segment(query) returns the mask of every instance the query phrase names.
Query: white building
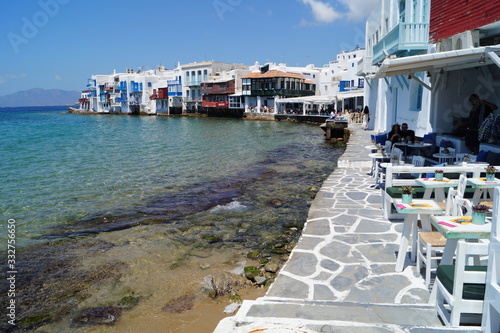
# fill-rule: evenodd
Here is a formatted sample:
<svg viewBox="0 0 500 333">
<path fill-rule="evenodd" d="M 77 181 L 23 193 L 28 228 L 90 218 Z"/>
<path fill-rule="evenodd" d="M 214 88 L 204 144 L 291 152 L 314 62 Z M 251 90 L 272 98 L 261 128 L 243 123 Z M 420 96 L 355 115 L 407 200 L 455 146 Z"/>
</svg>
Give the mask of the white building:
<svg viewBox="0 0 500 333">
<path fill-rule="evenodd" d="M 248 66 L 243 64 L 234 64 L 211 61 L 203 61 L 205 62 L 185 64 L 180 66 L 182 71 L 183 83 L 183 112 L 190 113 L 195 113 L 201 111 L 202 103 L 202 97 L 201 82 L 208 82 L 222 73 L 237 69 L 248 70 Z"/>
<path fill-rule="evenodd" d="M 424 87 L 430 83 L 426 72 L 414 72 L 407 75 L 402 74 L 381 79 L 374 79 L 373 75 L 384 60 L 427 53 L 430 47 L 428 43 L 429 29 L 429 0 L 381 0 L 373 10 L 366 23 L 366 51 L 365 60 L 361 62 L 362 68 L 359 74 L 364 75 L 366 79 L 365 90 L 365 103 L 369 106 L 371 117 L 370 127 L 379 132 L 389 131 L 393 123 L 408 123 L 410 129 L 415 130 L 416 136 L 422 136 L 433 129 L 429 121 L 430 99 L 430 91 Z"/>
<path fill-rule="evenodd" d="M 337 55 L 337 59 L 334 61 L 330 61 L 328 64 L 324 65 L 319 76 L 320 78 L 318 86 L 318 95 L 323 96 L 334 95 L 339 92 L 346 91 L 352 89 L 362 89 L 364 86 L 364 78 L 357 75 L 358 69 L 358 62 L 365 56 L 365 50 L 358 47 L 352 51 L 343 51 Z"/>
<path fill-rule="evenodd" d="M 310 65 L 303 67 L 288 67 L 284 64 L 267 63 L 262 67 L 257 61 L 250 69 L 251 73 L 243 77 L 242 83 L 243 89 L 242 96 L 245 106 L 245 112 L 268 113 L 278 113 L 277 102 L 281 99 L 293 97 L 299 97 L 315 95 L 317 82 L 319 79 L 319 70 Z"/>
<path fill-rule="evenodd" d="M 123 73 L 115 73 L 108 75 L 92 75 L 87 86 L 87 90 L 83 91 L 80 101 L 80 109 L 103 113 L 151 114 L 164 113 L 169 113 L 169 102 L 167 94 L 168 81 L 180 77 L 180 69 L 168 70 L 161 66 L 156 69 L 144 71 L 140 69 L 137 72 L 132 69 L 128 69 Z"/>
</svg>

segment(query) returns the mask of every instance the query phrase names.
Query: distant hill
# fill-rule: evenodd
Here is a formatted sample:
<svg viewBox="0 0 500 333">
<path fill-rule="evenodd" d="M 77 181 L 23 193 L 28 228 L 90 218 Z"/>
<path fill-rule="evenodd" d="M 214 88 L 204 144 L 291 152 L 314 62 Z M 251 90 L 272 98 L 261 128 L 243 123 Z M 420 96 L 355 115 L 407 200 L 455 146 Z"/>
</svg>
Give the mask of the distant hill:
<svg viewBox="0 0 500 333">
<path fill-rule="evenodd" d="M 47 89 L 36 88 L 28 90 L 21 91 L 0 97 L 0 107 L 36 106 L 45 106 L 68 105 L 77 103 L 81 95 L 81 92 L 75 91 L 69 91 L 57 89 Z"/>
</svg>

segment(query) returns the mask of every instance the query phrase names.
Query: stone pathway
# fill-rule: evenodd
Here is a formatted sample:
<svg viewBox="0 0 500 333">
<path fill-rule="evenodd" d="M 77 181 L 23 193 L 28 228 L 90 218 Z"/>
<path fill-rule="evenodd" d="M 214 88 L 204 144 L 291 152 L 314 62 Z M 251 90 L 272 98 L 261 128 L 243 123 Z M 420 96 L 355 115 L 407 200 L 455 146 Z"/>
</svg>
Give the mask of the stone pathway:
<svg viewBox="0 0 500 333">
<path fill-rule="evenodd" d="M 360 124 L 349 124 L 352 133 L 346 151 L 338 162 L 338 166 L 324 183 L 312 204 L 302 236 L 287 262 L 265 296 L 254 301 L 244 301 L 236 316 L 224 318 L 213 333 L 246 332 L 393 332 L 446 332 L 436 315 L 433 306 L 427 305 L 431 293 L 425 288 L 424 279 L 407 256 L 404 271 L 395 273 L 396 256 L 402 228 L 403 220 L 384 220 L 380 205 L 380 190 L 371 188 L 374 179 L 367 175 L 371 166 L 366 145 L 370 144 L 370 131 L 362 131 Z"/>
</svg>

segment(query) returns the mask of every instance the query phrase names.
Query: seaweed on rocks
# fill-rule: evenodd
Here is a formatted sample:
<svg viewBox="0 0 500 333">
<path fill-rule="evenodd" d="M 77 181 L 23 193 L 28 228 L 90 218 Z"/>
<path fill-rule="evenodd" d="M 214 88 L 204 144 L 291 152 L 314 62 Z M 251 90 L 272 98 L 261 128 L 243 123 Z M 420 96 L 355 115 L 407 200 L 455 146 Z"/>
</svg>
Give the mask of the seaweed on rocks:
<svg viewBox="0 0 500 333">
<path fill-rule="evenodd" d="M 42 325 L 59 319 L 73 311 L 79 303 L 90 296 L 88 289 L 92 286 L 113 280 L 118 280 L 121 276 L 121 271 L 126 267 L 123 262 L 112 262 L 101 264 L 95 267 L 83 267 L 78 264 L 85 256 L 106 251 L 110 248 L 110 243 L 89 239 L 82 242 L 74 242 L 70 240 L 50 242 L 34 247 L 28 247 L 19 251 L 17 264 L 19 268 L 16 278 L 16 302 L 18 306 L 16 310 L 16 326 L 20 329 L 35 329 Z M 0 288 L 0 293 L 7 295 L 6 285 L 2 284 Z M 0 327 L 1 331 L 8 330 L 7 326 L 2 323 Z"/>
<path fill-rule="evenodd" d="M 168 302 L 161 310 L 165 312 L 177 313 L 181 313 L 189 310 L 193 308 L 196 297 L 195 295 L 184 295 L 179 297 L 178 297 Z"/>
</svg>

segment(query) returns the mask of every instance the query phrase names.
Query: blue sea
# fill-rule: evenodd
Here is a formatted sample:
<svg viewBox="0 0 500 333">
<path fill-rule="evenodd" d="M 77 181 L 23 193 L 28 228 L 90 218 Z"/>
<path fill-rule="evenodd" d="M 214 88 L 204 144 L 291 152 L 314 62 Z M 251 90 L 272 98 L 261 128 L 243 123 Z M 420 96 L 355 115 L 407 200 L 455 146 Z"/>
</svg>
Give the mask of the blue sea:
<svg viewBox="0 0 500 333">
<path fill-rule="evenodd" d="M 53 297 L 52 289 L 46 298 L 40 296 L 52 279 L 63 291 L 80 272 L 108 271 L 113 273 L 91 281 L 70 293 L 83 308 L 85 302 L 106 295 L 108 299 L 124 288 L 146 296 L 152 306 L 159 306 L 173 295 L 173 289 L 164 285 L 166 271 L 177 269 L 178 278 L 185 279 L 179 266 L 185 265 L 186 275 L 198 279 L 198 275 L 193 273 L 193 263 L 200 260 L 215 267 L 229 255 L 236 264 L 247 251 L 264 248 L 287 230 L 298 230 L 297 238 L 306 219 L 309 206 L 321 184 L 333 170 L 344 149 L 326 142 L 319 125 L 290 122 L 194 117 L 99 115 L 71 114 L 63 107 L 0 108 L 0 126 L 2 133 L 0 176 L 2 187 L 0 194 L 0 209 L 4 227 L 9 219 L 15 219 L 17 245 L 24 250 L 19 258 L 19 285 L 30 284 L 36 296 L 24 298 L 25 308 L 20 309 L 20 316 L 33 312 L 49 313 L 54 310 L 47 299 Z M 147 287 L 134 281 L 149 271 Z M 59 315 L 58 319 L 75 316 L 73 308 Z M 63 332 L 69 320 L 60 319 L 58 330 Z M 57 321 L 53 316 L 42 323 L 50 326 Z M 160 287 L 171 291 L 160 295 L 156 292 Z M 37 280 L 43 280 L 43 287 L 33 288 Z M 6 228 L 1 228 L 1 239 L 6 239 Z M 125 318 L 134 316 L 123 315 L 121 321 L 132 327 Z M 43 302 L 44 310 L 33 310 Z M 51 261 L 36 260 L 49 256 Z M 63 277 L 73 271 L 72 278 Z"/>
</svg>

